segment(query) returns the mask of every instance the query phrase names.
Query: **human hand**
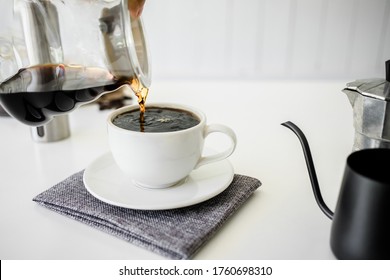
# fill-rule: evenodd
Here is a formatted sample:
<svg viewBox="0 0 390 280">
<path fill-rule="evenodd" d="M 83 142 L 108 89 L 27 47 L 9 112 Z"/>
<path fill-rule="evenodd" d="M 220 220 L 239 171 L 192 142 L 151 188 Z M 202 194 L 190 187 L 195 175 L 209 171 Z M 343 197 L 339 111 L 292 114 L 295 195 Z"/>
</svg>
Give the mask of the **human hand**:
<svg viewBox="0 0 390 280">
<path fill-rule="evenodd" d="M 128 6 L 130 13 L 133 18 L 137 18 L 141 16 L 143 9 L 145 1 L 146 0 L 128 0 Z"/>
</svg>

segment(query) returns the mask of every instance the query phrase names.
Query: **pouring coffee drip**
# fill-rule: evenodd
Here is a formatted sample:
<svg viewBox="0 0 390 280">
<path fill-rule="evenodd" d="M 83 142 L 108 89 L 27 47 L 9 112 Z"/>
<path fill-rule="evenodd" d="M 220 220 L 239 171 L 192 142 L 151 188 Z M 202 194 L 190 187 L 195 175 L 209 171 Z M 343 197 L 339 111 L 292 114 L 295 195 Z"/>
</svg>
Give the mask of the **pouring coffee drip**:
<svg viewBox="0 0 390 280">
<path fill-rule="evenodd" d="M 146 100 L 148 95 L 149 90 L 150 89 L 142 85 L 142 83 L 137 79 L 132 79 L 130 86 L 136 95 L 138 99 L 138 103 L 140 107 L 141 114 L 141 118 L 142 118 L 144 113 L 145 113 Z"/>
</svg>

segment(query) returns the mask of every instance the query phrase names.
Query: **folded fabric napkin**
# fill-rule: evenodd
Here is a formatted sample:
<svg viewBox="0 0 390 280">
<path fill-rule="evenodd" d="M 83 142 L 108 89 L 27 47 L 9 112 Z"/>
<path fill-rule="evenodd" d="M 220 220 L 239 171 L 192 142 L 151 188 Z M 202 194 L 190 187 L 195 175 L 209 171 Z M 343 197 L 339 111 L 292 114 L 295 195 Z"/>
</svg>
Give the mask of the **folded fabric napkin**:
<svg viewBox="0 0 390 280">
<path fill-rule="evenodd" d="M 258 179 L 236 174 L 230 186 L 220 194 L 204 202 L 191 206 L 177 209 L 165 210 L 135 210 L 111 205 L 97 199 L 86 190 L 83 183 L 83 171 L 80 171 L 35 197 L 33 200 L 52 210 L 123 239 L 131 243 L 147 249 L 172 259 L 189 259 L 211 238 L 230 216 L 236 212 L 239 208 L 261 184 Z"/>
</svg>

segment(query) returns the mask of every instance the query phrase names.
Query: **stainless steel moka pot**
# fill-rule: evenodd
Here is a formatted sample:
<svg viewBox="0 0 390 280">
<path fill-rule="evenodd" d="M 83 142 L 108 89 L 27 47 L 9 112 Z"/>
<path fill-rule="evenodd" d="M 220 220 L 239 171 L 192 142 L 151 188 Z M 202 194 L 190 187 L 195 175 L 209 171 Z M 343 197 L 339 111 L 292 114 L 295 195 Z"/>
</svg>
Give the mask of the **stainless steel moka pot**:
<svg viewBox="0 0 390 280">
<path fill-rule="evenodd" d="M 347 84 L 345 89 L 342 90 L 348 97 L 353 109 L 353 123 L 355 131 L 353 150 L 359 150 L 373 148 L 390 148 L 390 60 L 385 62 L 386 70 L 386 79 L 361 79 Z"/>
</svg>

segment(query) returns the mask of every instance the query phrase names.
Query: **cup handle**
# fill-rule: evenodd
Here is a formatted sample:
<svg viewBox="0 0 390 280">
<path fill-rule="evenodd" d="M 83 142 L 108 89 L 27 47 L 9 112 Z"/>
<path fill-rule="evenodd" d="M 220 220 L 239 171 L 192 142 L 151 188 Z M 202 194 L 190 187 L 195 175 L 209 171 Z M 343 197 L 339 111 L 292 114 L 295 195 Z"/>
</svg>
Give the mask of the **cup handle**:
<svg viewBox="0 0 390 280">
<path fill-rule="evenodd" d="M 220 133 L 224 134 L 230 138 L 231 139 L 231 143 L 229 147 L 225 150 L 212 155 L 201 157 L 195 167 L 195 169 L 203 165 L 222 160 L 228 157 L 234 152 L 237 142 L 237 140 L 235 132 L 230 128 L 224 125 L 218 124 L 209 124 L 211 125 L 207 125 L 205 130 L 204 137 L 205 138 L 212 133 Z"/>
</svg>

